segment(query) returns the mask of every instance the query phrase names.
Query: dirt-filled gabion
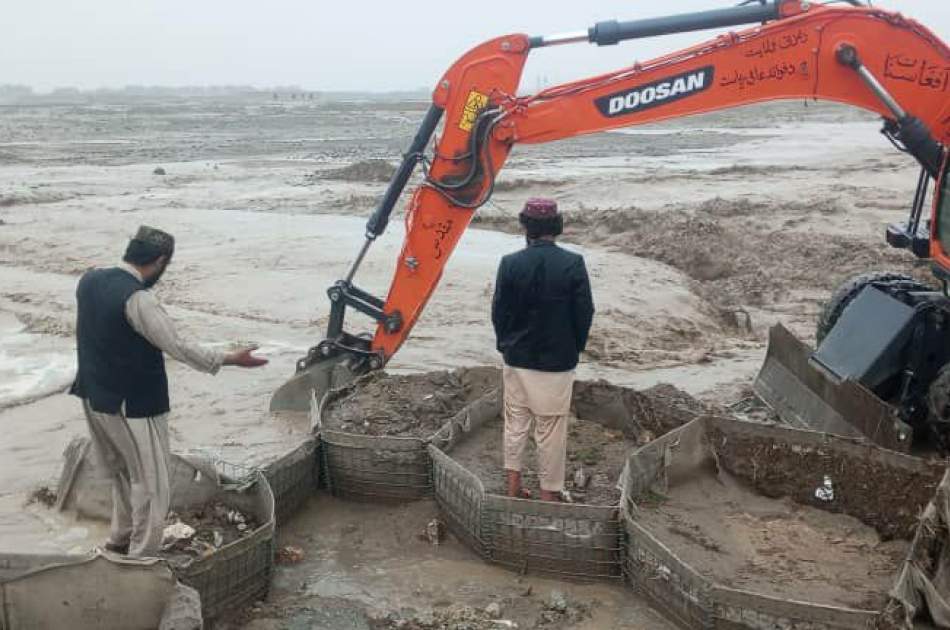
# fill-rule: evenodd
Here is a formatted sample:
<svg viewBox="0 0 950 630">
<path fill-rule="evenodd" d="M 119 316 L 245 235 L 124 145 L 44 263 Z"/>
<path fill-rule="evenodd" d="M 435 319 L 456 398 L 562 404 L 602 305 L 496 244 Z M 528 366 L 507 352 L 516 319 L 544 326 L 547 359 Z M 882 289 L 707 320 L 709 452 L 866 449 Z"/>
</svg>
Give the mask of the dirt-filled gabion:
<svg viewBox="0 0 950 630">
<path fill-rule="evenodd" d="M 520 572 L 528 571 L 573 578 L 619 580 L 622 576 L 623 538 L 618 499 L 606 504 L 553 503 L 511 498 L 486 490 L 486 475 L 503 475 L 498 461 L 493 464 L 497 471 L 485 467 L 486 455 L 468 447 L 482 438 L 491 425 L 496 434 L 502 407 L 501 392 L 494 389 L 463 408 L 430 440 L 429 451 L 432 462 L 434 493 L 449 527 L 457 537 L 486 559 Z M 668 385 L 641 392 L 599 382 L 577 382 L 572 405 L 579 420 L 601 424 L 617 444 L 636 444 L 651 440 L 656 435 L 696 417 L 705 409 L 688 396 Z M 500 437 L 492 433 L 492 440 L 484 445 L 485 452 L 501 450 Z M 608 483 L 612 486 L 619 482 L 620 469 Z M 621 466 L 629 451 L 620 451 Z"/>
<path fill-rule="evenodd" d="M 177 578 L 199 592 L 204 618 L 211 619 L 228 610 L 262 598 L 268 591 L 273 570 L 275 547 L 275 500 L 267 479 L 261 472 L 201 457 L 185 457 L 172 453 L 170 459 L 171 509 L 178 513 L 217 503 L 239 511 L 251 519 L 255 527 L 234 540 L 215 547 L 211 552 L 189 557 L 166 557 Z M 57 509 L 65 509 L 87 517 L 108 520 L 111 515 L 111 481 L 91 452 L 89 440 L 81 437 L 66 449 L 63 473 L 58 488 Z M 275 463 L 270 472 L 280 480 L 297 479 L 299 470 L 313 467 L 313 440 L 308 441 Z M 301 483 L 287 481 L 284 496 L 295 495 Z"/>
<path fill-rule="evenodd" d="M 276 546 L 275 537 L 274 497 L 266 478 L 261 472 L 219 464 L 223 474 L 219 485 L 201 484 L 176 492 L 173 509 L 178 510 L 219 502 L 252 517 L 258 526 L 244 536 L 217 549 L 212 553 L 183 563 L 175 562 L 170 563 L 175 574 L 184 583 L 199 591 L 204 619 L 212 619 L 225 612 L 263 598 L 268 592 L 273 571 Z"/>
<path fill-rule="evenodd" d="M 321 483 L 336 496 L 365 500 L 414 500 L 432 495 L 431 461 L 426 446 L 448 419 L 473 400 L 497 384 L 500 377 L 498 370 L 491 368 L 465 368 L 453 371 L 396 376 L 381 372 L 368 375 L 343 388 L 331 391 L 321 403 L 315 429 L 320 432 Z"/>
<path fill-rule="evenodd" d="M 315 436 L 305 440 L 299 445 L 263 468 L 262 472 L 271 488 L 274 497 L 276 522 L 279 526 L 292 517 L 317 490 L 319 483 L 319 462 L 318 457 L 319 437 Z"/>
<path fill-rule="evenodd" d="M 630 458 L 624 477 L 621 517 L 626 535 L 624 572 L 635 589 L 649 597 L 686 628 L 866 628 L 883 608 L 916 525 L 917 516 L 933 495 L 944 471 L 941 464 L 888 451 L 861 441 L 790 428 L 754 424 L 722 417 L 704 417 L 678 428 L 637 450 Z"/>
</svg>

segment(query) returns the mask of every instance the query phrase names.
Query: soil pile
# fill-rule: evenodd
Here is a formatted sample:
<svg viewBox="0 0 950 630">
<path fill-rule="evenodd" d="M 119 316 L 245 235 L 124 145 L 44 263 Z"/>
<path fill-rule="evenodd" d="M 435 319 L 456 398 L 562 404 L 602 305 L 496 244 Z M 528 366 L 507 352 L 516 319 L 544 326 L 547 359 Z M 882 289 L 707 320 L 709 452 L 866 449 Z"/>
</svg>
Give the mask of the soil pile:
<svg viewBox="0 0 950 630">
<path fill-rule="evenodd" d="M 351 433 L 376 436 L 430 437 L 465 406 L 492 389 L 500 386 L 500 371 L 490 366 L 410 375 L 390 375 L 384 372 L 371 374 L 344 388 L 328 405 L 323 417 L 324 427 Z"/>
<path fill-rule="evenodd" d="M 693 477 L 671 488 L 667 496 L 655 495 L 635 513 L 635 518 L 656 535 L 680 558 L 705 576 L 725 585 L 781 598 L 870 610 L 882 609 L 908 545 L 904 540 L 883 542 L 877 532 L 851 516 L 831 513 L 785 499 L 769 499 L 727 474 L 711 472 Z"/>
<path fill-rule="evenodd" d="M 611 429 L 620 431 L 638 444 L 644 444 L 700 416 L 714 412 L 710 407 L 671 384 L 660 384 L 644 390 L 640 390 L 614 385 L 604 380 L 591 381 L 577 381 L 574 386 L 572 405 L 575 414 L 578 418 L 595 421 Z"/>
<path fill-rule="evenodd" d="M 314 173 L 311 178 L 321 180 L 337 180 L 357 182 L 371 182 L 382 183 L 390 181 L 396 170 L 395 166 L 386 160 L 378 159 L 369 159 L 355 162 L 347 166 Z"/>
</svg>

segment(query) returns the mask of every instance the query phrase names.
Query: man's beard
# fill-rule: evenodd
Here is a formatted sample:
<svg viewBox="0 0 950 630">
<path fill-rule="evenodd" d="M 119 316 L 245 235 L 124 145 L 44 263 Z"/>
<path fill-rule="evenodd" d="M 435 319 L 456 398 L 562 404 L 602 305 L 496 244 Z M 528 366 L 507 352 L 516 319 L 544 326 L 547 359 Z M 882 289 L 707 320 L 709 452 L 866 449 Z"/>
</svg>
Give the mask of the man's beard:
<svg viewBox="0 0 950 630">
<path fill-rule="evenodd" d="M 149 278 L 144 280 L 143 283 L 146 289 L 153 287 L 160 279 L 166 270 L 168 266 L 168 260 L 162 266 L 153 276 Z"/>
</svg>

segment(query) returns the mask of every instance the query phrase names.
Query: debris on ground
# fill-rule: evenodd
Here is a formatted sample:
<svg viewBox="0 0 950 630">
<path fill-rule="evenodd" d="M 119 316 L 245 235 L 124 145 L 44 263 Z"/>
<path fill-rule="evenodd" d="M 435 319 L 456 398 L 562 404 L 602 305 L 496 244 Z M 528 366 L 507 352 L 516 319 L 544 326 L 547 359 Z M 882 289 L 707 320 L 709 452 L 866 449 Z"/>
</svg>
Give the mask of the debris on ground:
<svg viewBox="0 0 950 630">
<path fill-rule="evenodd" d="M 513 621 L 492 616 L 487 610 L 479 610 L 470 606 L 453 606 L 449 608 L 427 612 L 417 612 L 406 615 L 399 613 L 387 613 L 381 616 L 370 618 L 370 627 L 376 630 L 496 630 L 506 628 L 519 628 L 518 624 Z"/>
<path fill-rule="evenodd" d="M 44 485 L 37 488 L 30 493 L 27 500 L 26 505 L 40 504 L 46 507 L 52 507 L 57 502 L 57 495 L 49 487 Z"/>
<path fill-rule="evenodd" d="M 157 167 L 153 170 L 153 174 L 159 176 L 163 176 L 167 174 L 165 169 L 162 167 Z"/>
<path fill-rule="evenodd" d="M 280 565 L 289 565 L 296 564 L 302 561 L 305 556 L 303 549 L 299 547 L 287 545 L 278 549 L 275 558 L 276 563 Z"/>
<path fill-rule="evenodd" d="M 570 627 L 590 617 L 591 611 L 591 606 L 583 603 L 570 601 L 562 591 L 552 591 L 539 616 L 537 625 L 541 627 L 550 626 Z"/>
<path fill-rule="evenodd" d="M 218 501 L 214 501 L 202 506 L 190 508 L 179 512 L 170 512 L 167 518 L 162 550 L 164 554 L 203 557 L 255 531 L 259 525 L 254 517 Z"/>
<path fill-rule="evenodd" d="M 424 531 L 420 535 L 420 539 L 428 542 L 433 545 L 439 545 L 444 541 L 446 534 L 446 527 L 444 522 L 437 518 L 432 518 L 427 524 Z"/>
<path fill-rule="evenodd" d="M 728 412 L 740 419 L 752 422 L 761 423 L 781 423 L 781 419 L 775 411 L 769 407 L 755 394 L 750 386 L 744 388 L 739 399 L 727 405 Z"/>
</svg>

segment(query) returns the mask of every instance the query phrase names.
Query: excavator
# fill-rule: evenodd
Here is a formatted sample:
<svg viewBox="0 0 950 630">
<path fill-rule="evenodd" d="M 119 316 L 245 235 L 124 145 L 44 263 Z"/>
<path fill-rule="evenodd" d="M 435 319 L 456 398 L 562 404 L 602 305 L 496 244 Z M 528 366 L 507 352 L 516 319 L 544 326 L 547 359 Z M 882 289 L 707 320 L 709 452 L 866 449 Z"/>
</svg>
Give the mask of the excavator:
<svg viewBox="0 0 950 630">
<path fill-rule="evenodd" d="M 345 277 L 329 288 L 330 314 L 326 337 L 297 362 L 296 374 L 273 395 L 272 410 L 307 409 L 329 389 L 386 365 L 408 337 L 441 278 L 444 267 L 477 209 L 490 199 L 498 173 L 516 144 L 534 144 L 756 103 L 786 99 L 818 99 L 851 105 L 882 116 L 884 136 L 919 163 L 921 170 L 908 220 L 887 227 L 886 242 L 930 262 L 936 287 L 897 273 L 866 273 L 845 283 L 829 300 L 819 318 L 815 350 L 778 325 L 771 329 L 767 357 L 755 384 L 755 392 L 786 421 L 834 433 L 858 436 L 904 452 L 923 439 L 945 450 L 950 446 L 950 183 L 946 146 L 950 146 L 950 48 L 925 26 L 902 15 L 853 0 L 818 2 L 811 0 L 748 0 L 739 6 L 631 21 L 602 21 L 585 30 L 549 36 L 507 35 L 481 43 L 458 59 L 436 83 L 427 113 L 367 224 L 363 243 Z M 584 43 L 606 46 L 633 39 L 740 26 L 699 44 L 616 71 L 522 95 L 517 92 L 528 54 L 546 47 Z M 385 230 L 396 203 L 417 167 L 422 170 L 421 184 L 411 192 L 405 212 L 406 231 L 388 295 L 384 300 L 359 288 L 353 281 L 371 245 Z M 348 310 L 355 310 L 375 320 L 375 333 L 352 334 L 343 328 Z M 929 219 L 922 214 L 928 198 L 934 205 Z"/>
</svg>

